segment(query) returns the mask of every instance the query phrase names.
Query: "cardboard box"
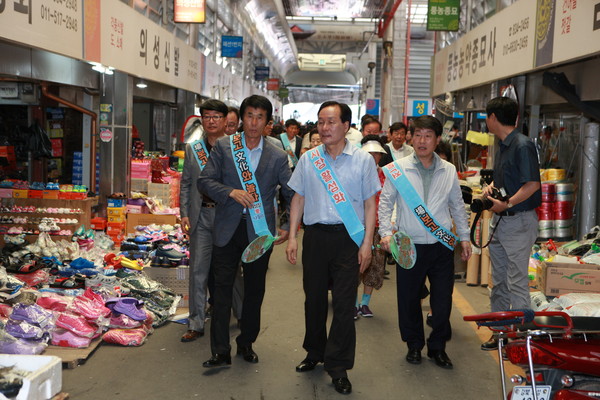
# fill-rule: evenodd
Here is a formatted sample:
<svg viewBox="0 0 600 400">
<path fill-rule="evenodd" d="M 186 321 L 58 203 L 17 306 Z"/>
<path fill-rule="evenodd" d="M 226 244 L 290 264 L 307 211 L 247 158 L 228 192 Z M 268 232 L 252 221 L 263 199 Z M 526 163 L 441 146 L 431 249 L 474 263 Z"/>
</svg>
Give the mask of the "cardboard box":
<svg viewBox="0 0 600 400">
<path fill-rule="evenodd" d="M 28 198 L 28 190 L 24 189 L 13 189 L 12 192 L 13 198 Z"/>
<path fill-rule="evenodd" d="M 14 367 L 18 369 L 31 372 L 26 378 L 23 378 L 23 384 L 15 400 L 39 400 L 50 399 L 60 392 L 62 387 L 62 363 L 60 358 L 55 356 L 23 355 L 8 355 L 2 354 L 0 357 L 0 367 Z"/>
<path fill-rule="evenodd" d="M 541 270 L 538 276 L 539 289 L 547 296 L 556 296 L 567 293 L 575 292 L 579 293 L 584 292 L 600 292 L 600 265 L 590 264 L 556 263 L 549 262 L 542 264 Z"/>
<path fill-rule="evenodd" d="M 111 206 L 107 207 L 107 214 L 109 217 L 112 216 L 121 216 L 126 214 L 126 208 L 124 207 L 109 207 Z"/>
<path fill-rule="evenodd" d="M 150 267 L 148 268 L 144 268 L 144 272 L 148 277 L 161 283 L 182 297 L 181 301 L 179 303 L 178 307 L 189 307 L 189 267 L 163 268 L 154 268 Z"/>
<path fill-rule="evenodd" d="M 152 224 L 165 225 L 163 224 L 173 225 L 177 223 L 177 217 L 174 215 L 145 214 L 127 214 L 127 218 L 126 233 L 135 233 L 135 227 L 139 225 L 146 226 Z"/>
</svg>

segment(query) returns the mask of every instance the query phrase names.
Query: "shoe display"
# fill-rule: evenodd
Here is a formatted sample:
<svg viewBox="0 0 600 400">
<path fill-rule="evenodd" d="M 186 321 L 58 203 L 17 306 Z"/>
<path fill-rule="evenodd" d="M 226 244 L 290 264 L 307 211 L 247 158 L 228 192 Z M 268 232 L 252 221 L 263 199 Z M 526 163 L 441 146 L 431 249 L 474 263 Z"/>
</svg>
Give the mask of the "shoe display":
<svg viewBox="0 0 600 400">
<path fill-rule="evenodd" d="M 171 261 L 177 262 L 182 259 L 186 255 L 172 248 L 171 249 L 167 249 L 166 250 L 164 246 L 159 246 L 156 251 L 155 256 L 160 257 L 160 256 L 168 258 Z"/>
<path fill-rule="evenodd" d="M 238 345 L 237 351 L 237 355 L 242 355 L 244 360 L 251 363 L 257 363 L 259 362 L 258 355 L 253 351 L 252 346 L 253 345 L 244 346 L 240 346 Z"/>
<path fill-rule="evenodd" d="M 317 365 L 323 361 L 321 360 L 312 360 L 308 358 L 307 358 L 300 362 L 301 363 L 296 366 L 296 371 L 299 372 L 305 372 L 314 370 Z"/>
<path fill-rule="evenodd" d="M 231 356 L 228 354 L 215 354 L 208 360 L 206 361 L 201 365 L 205 368 L 226 367 L 230 365 L 231 365 Z"/>
<path fill-rule="evenodd" d="M 187 330 L 182 336 L 181 338 L 181 342 L 190 342 L 204 336 L 204 331 L 191 330 Z"/>
<path fill-rule="evenodd" d="M 368 306 L 369 305 L 360 305 L 358 312 L 361 316 L 369 318 L 374 316 L 374 315 Z"/>
<path fill-rule="evenodd" d="M 352 391 L 352 387 L 351 383 L 347 377 L 344 377 L 340 378 L 333 378 L 332 381 L 333 384 L 335 389 L 338 393 L 345 394 L 350 394 Z"/>
<path fill-rule="evenodd" d="M 481 345 L 481 349 L 485 351 L 490 351 L 499 349 L 498 348 L 498 341 L 497 337 L 493 336 L 486 342 L 485 342 Z"/>
<path fill-rule="evenodd" d="M 453 364 L 444 350 L 429 350 L 427 354 L 428 357 L 434 361 L 436 365 L 442 368 L 447 369 L 451 369 L 453 368 Z"/>
<path fill-rule="evenodd" d="M 421 351 L 417 349 L 412 349 L 410 347 L 406 356 L 406 361 L 412 364 L 420 364 L 422 359 L 421 352 Z"/>
</svg>

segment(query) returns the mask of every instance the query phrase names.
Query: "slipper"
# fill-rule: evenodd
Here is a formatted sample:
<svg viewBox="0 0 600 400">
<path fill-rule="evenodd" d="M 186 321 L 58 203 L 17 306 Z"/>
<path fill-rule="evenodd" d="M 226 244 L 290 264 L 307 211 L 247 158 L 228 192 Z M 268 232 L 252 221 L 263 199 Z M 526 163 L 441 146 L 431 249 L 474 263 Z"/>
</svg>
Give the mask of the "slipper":
<svg viewBox="0 0 600 400">
<path fill-rule="evenodd" d="M 138 321 L 142 321 L 146 319 L 147 315 L 145 311 L 139 307 L 143 306 L 137 299 L 129 297 L 125 297 L 127 298 L 122 298 L 114 305 L 113 312 L 124 314 L 133 319 Z"/>
<path fill-rule="evenodd" d="M 80 257 L 72 261 L 71 260 L 70 266 L 71 268 L 80 269 L 91 269 L 95 268 L 95 267 L 94 263 L 84 258 Z"/>
</svg>

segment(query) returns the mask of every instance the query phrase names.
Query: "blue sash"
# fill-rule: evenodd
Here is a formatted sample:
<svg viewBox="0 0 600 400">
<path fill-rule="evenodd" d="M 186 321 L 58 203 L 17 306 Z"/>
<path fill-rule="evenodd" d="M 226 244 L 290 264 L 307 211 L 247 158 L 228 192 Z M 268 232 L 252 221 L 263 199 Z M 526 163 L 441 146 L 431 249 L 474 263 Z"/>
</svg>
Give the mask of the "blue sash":
<svg viewBox="0 0 600 400">
<path fill-rule="evenodd" d="M 442 226 L 434 219 L 433 215 L 428 209 L 419 195 L 408 179 L 398 162 L 395 161 L 382 168 L 387 178 L 390 179 L 408 206 L 413 212 L 417 218 L 428 231 L 432 235 L 441 243 L 451 250 L 456 246 L 458 239 L 453 233 Z"/>
<path fill-rule="evenodd" d="M 204 141 L 200 139 L 190 143 L 193 153 L 201 171 L 202 171 L 208 161 L 209 153 L 206 148 Z"/>
<path fill-rule="evenodd" d="M 282 141 L 284 149 L 288 155 L 288 157 L 291 161 L 294 168 L 297 164 L 298 163 L 298 159 L 295 154 L 291 147 L 291 144 L 288 138 L 286 133 L 281 133 L 280 137 Z"/>
<path fill-rule="evenodd" d="M 324 155 L 325 148 L 323 144 L 309 151 L 309 156 L 312 164 L 320 180 L 323 184 L 334 206 L 353 241 L 360 247 L 363 241 L 365 229 L 339 181 Z"/>
<path fill-rule="evenodd" d="M 248 209 L 248 213 L 251 219 L 255 232 L 258 236 L 271 235 L 266 219 L 258 184 L 256 180 L 255 175 L 251 169 L 249 153 L 245 143 L 245 139 L 242 132 L 230 136 L 230 142 L 233 159 L 239 179 L 243 189 L 249 193 L 254 197 L 254 202 L 250 209 Z"/>
</svg>

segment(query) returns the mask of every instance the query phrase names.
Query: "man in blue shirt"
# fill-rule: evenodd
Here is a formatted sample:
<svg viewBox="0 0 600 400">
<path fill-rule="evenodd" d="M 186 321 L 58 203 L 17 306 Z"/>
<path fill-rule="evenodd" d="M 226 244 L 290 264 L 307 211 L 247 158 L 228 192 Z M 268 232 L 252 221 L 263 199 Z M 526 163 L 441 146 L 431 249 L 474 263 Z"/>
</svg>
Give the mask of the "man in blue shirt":
<svg viewBox="0 0 600 400">
<path fill-rule="evenodd" d="M 302 217 L 306 227 L 303 239 L 303 283 L 305 294 L 305 336 L 303 346 L 308 356 L 295 368 L 299 372 L 312 371 L 318 363 L 324 362 L 324 368 L 330 375 L 336 391 L 343 394 L 351 394 L 352 388 L 346 372 L 354 366 L 356 336 L 353 313 L 359 273 L 364 271 L 370 265 L 376 206 L 375 195 L 381 189 L 375 163 L 371 155 L 351 144 L 346 138 L 350 125 L 352 113 L 348 105 L 330 101 L 322 104 L 319 110 L 317 127 L 323 145 L 309 151 L 301 158 L 288 184 L 291 189 L 295 191 L 290 212 L 290 237 L 286 252 L 289 263 L 295 264 L 297 259 L 297 248 L 296 229 Z M 344 224 L 348 219 L 340 216 L 329 194 L 340 195 L 351 203 L 351 207 L 365 230 L 360 248 L 349 234 Z M 311 155 L 316 150 L 329 166 L 343 190 L 327 189 L 315 169 Z M 328 285 L 330 277 L 332 281 L 332 301 L 334 315 L 328 336 L 326 327 L 328 308 Z"/>
<path fill-rule="evenodd" d="M 493 287 L 491 293 L 491 312 L 513 309 L 530 309 L 530 298 L 528 284 L 528 264 L 532 246 L 537 238 L 538 220 L 535 210 L 541 203 L 541 188 L 538 159 L 535 147 L 532 141 L 515 129 L 518 116 L 518 103 L 507 97 L 497 97 L 489 102 L 486 107 L 487 116 L 486 121 L 488 128 L 500 141 L 499 148 L 494 159 L 494 182 L 484 189 L 484 195 L 495 204 L 490 210 L 495 213 L 492 222 L 496 228 L 489 247 L 492 266 Z M 492 188 L 505 189 L 507 196 L 507 201 L 495 199 L 490 196 Z M 483 350 L 497 350 L 497 339 L 493 337 L 481 346 Z"/>
</svg>

